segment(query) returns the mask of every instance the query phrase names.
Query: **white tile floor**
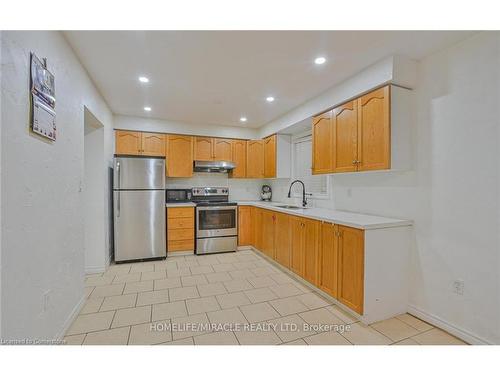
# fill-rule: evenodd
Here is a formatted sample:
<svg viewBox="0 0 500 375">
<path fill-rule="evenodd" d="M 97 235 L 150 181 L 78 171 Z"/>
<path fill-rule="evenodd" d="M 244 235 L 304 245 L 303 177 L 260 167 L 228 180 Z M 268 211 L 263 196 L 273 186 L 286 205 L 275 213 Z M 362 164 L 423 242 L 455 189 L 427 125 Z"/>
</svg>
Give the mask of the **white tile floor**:
<svg viewBox="0 0 500 375">
<path fill-rule="evenodd" d="M 86 303 L 64 338 L 68 344 L 106 344 L 243 345 L 257 344 L 266 345 L 287 344 L 310 345 L 394 344 L 402 345 L 437 344 L 465 344 L 460 340 L 408 314 L 366 326 L 350 315 L 249 249 L 233 253 L 198 256 L 175 256 L 159 261 L 112 265 L 104 274 L 90 275 L 86 278 Z"/>
</svg>

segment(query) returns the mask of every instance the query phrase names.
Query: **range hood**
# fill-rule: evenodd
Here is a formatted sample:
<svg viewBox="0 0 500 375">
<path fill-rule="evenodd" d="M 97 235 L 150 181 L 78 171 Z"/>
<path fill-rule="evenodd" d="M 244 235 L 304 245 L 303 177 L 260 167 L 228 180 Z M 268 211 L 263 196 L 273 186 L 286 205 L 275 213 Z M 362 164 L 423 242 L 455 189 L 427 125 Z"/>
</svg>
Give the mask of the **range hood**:
<svg viewBox="0 0 500 375">
<path fill-rule="evenodd" d="M 194 172 L 207 172 L 222 173 L 226 173 L 231 170 L 235 168 L 235 163 L 228 161 L 194 161 Z"/>
</svg>

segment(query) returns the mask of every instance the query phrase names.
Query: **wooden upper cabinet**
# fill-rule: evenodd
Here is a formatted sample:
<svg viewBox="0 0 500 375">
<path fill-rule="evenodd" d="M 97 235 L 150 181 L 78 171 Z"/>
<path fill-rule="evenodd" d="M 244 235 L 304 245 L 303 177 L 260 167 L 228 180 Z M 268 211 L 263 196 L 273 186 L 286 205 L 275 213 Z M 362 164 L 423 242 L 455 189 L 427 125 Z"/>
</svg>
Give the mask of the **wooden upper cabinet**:
<svg viewBox="0 0 500 375">
<path fill-rule="evenodd" d="M 287 268 L 290 268 L 291 240 L 290 215 L 285 214 L 281 213 L 275 213 L 275 255 L 275 259 L 278 263 Z"/>
<path fill-rule="evenodd" d="M 367 170 L 372 170 L 389 169 L 391 158 L 390 151 L 391 147 L 390 112 L 390 86 L 386 86 L 369 93 L 357 99 L 358 105 L 358 170 L 362 171 Z"/>
<path fill-rule="evenodd" d="M 264 139 L 264 178 L 276 178 L 276 152 L 277 154 L 276 147 L 276 133 Z"/>
<path fill-rule="evenodd" d="M 358 118 L 357 101 L 355 100 L 334 109 L 332 117 L 333 141 L 333 172 L 349 172 L 357 170 L 358 158 Z"/>
<path fill-rule="evenodd" d="M 339 301 L 360 314 L 363 314 L 364 288 L 364 231 L 359 229 L 338 225 L 337 237 L 338 241 L 338 299 Z"/>
<path fill-rule="evenodd" d="M 247 143 L 247 177 L 252 178 L 264 178 L 264 140 L 249 140 Z"/>
<path fill-rule="evenodd" d="M 247 177 L 246 169 L 247 153 L 247 141 L 243 140 L 232 140 L 232 160 L 236 166 L 230 173 L 230 177 L 237 178 L 243 178 Z"/>
<path fill-rule="evenodd" d="M 337 288 L 338 266 L 338 247 L 336 234 L 338 230 L 335 224 L 323 222 L 321 225 L 321 232 L 319 246 L 319 274 L 318 287 L 333 297 L 337 299 Z"/>
<path fill-rule="evenodd" d="M 193 137 L 189 136 L 175 135 L 168 135 L 166 144 L 167 164 L 167 177 L 191 177 L 193 173 Z"/>
<path fill-rule="evenodd" d="M 332 115 L 332 111 L 328 111 L 313 118 L 312 123 L 312 146 L 313 150 L 312 161 L 312 174 L 318 174 L 331 173 L 333 170 L 333 163 L 332 159 L 333 155 L 332 150 L 333 144 L 331 119 Z"/>
<path fill-rule="evenodd" d="M 141 134 L 140 132 L 128 131 L 117 130 L 115 133 L 115 153 L 123 155 L 140 155 L 142 147 Z"/>
<path fill-rule="evenodd" d="M 165 156 L 165 135 L 157 133 L 142 133 L 142 150 L 141 154 L 149 156 Z"/>
<path fill-rule="evenodd" d="M 232 159 L 232 140 L 228 139 L 219 138 L 215 138 L 213 146 L 214 154 L 213 156 L 215 161 L 216 160 L 231 161 Z"/>
<path fill-rule="evenodd" d="M 207 137 L 194 137 L 194 160 L 209 161 L 213 160 L 213 138 Z"/>
<path fill-rule="evenodd" d="M 238 245 L 243 246 L 252 245 L 253 243 L 254 229 L 252 223 L 251 211 L 252 207 L 248 206 L 238 206 Z"/>
</svg>

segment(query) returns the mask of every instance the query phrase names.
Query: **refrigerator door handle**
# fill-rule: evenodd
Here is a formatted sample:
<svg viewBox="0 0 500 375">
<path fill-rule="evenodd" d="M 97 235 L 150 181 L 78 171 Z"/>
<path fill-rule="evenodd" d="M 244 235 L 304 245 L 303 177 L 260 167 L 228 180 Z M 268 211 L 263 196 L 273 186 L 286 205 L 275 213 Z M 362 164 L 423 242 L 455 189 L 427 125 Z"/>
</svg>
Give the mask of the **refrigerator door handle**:
<svg viewBox="0 0 500 375">
<path fill-rule="evenodd" d="M 121 174 L 120 163 L 118 160 L 117 165 L 117 177 L 118 181 L 117 186 L 119 190 L 121 187 Z M 121 193 L 118 189 L 117 206 L 117 217 L 120 217 L 120 213 L 121 197 Z"/>
<path fill-rule="evenodd" d="M 121 191 L 117 191 L 117 216 L 119 219 L 120 215 L 121 198 Z"/>
</svg>

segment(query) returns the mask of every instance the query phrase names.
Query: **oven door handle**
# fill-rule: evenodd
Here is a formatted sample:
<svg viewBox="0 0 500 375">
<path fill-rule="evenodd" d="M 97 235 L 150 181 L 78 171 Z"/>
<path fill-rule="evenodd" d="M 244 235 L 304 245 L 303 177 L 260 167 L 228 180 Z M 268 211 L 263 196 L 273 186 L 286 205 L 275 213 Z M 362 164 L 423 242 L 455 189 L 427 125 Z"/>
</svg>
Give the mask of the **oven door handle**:
<svg viewBox="0 0 500 375">
<path fill-rule="evenodd" d="M 208 207 L 197 207 L 197 210 L 200 211 L 205 211 L 222 210 L 232 210 L 236 211 L 237 210 L 237 206 L 212 206 Z"/>
</svg>

